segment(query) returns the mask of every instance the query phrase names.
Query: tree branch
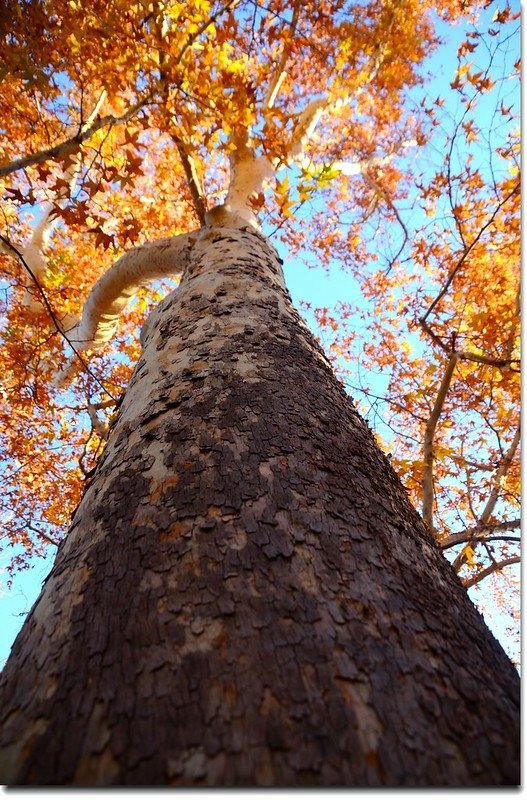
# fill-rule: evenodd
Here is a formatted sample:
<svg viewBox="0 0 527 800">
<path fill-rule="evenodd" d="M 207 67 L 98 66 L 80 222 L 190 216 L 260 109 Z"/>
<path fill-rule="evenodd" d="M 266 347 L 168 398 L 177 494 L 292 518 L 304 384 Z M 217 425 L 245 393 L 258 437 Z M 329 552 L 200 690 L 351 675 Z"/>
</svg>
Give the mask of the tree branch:
<svg viewBox="0 0 527 800">
<path fill-rule="evenodd" d="M 433 522 L 434 478 L 433 470 L 434 466 L 434 438 L 437 425 L 450 385 L 458 359 L 457 353 L 452 353 L 447 364 L 435 401 L 431 414 L 426 424 L 423 445 L 422 501 L 423 505 L 422 515 L 425 522 L 432 531 L 434 530 Z"/>
<path fill-rule="evenodd" d="M 85 123 L 76 134 L 52 147 L 7 163 L 0 165 L 0 178 L 27 167 L 41 163 L 73 151 L 81 144 L 102 128 L 107 126 L 119 125 L 127 122 L 154 99 L 160 89 L 156 86 L 121 116 L 108 115 L 94 120 L 89 124 Z M 229 0 L 224 7 L 220 9 L 214 14 L 196 31 L 188 37 L 174 62 L 175 66 L 181 61 L 185 53 L 197 38 L 222 14 L 237 5 L 240 0 Z M 87 123 L 98 111 L 102 102 L 100 97 L 96 107 L 88 119 Z"/>
<path fill-rule="evenodd" d="M 207 209 L 205 204 L 203 191 L 198 177 L 194 158 L 187 152 L 187 147 L 181 138 L 176 133 L 169 133 L 172 139 L 176 145 L 184 170 L 195 210 L 201 226 L 205 226 L 205 217 Z"/>
<path fill-rule="evenodd" d="M 49 314 L 54 326 L 59 334 L 62 336 L 72 349 L 74 354 L 86 371 L 112 400 L 116 401 L 116 399 L 97 376 L 92 372 L 84 359 L 80 354 L 64 330 L 49 302 L 49 301 L 36 276 L 34 276 L 30 266 L 26 261 L 23 254 L 0 233 L 0 241 L 5 249 L 6 247 L 14 255 L 19 258 L 26 271 L 32 278 L 42 298 L 42 301 Z"/>
<path fill-rule="evenodd" d="M 230 178 L 228 190 L 225 200 L 225 207 L 230 211 L 245 219 L 251 224 L 257 226 L 256 218 L 250 207 L 250 199 L 260 193 L 265 182 L 273 177 L 275 173 L 275 167 L 266 156 L 257 156 L 250 141 L 248 130 L 244 129 L 231 135 L 230 140 L 235 147 L 230 156 Z"/>
<path fill-rule="evenodd" d="M 521 434 L 521 423 L 519 423 L 510 446 L 501 459 L 492 479 L 494 485 L 486 504 L 478 520 L 476 527 L 487 525 L 493 512 L 500 495 L 501 482 L 507 473 L 513 460 L 520 442 Z M 466 560 L 462 551 L 456 558 L 453 563 L 453 568 L 458 571 Z M 472 546 L 472 539 L 470 543 Z"/>
<path fill-rule="evenodd" d="M 82 132 L 88 128 L 93 124 L 99 113 L 103 104 L 107 97 L 107 93 L 106 89 L 103 89 L 100 94 L 98 99 L 92 111 L 88 117 L 84 122 L 82 119 L 82 112 L 78 132 L 78 134 L 82 134 Z"/>
<path fill-rule="evenodd" d="M 56 199 L 47 203 L 44 207 L 42 217 L 33 230 L 29 242 L 23 247 L 22 252 L 25 266 L 29 265 L 31 272 L 26 274 L 26 290 L 23 301 L 25 306 L 35 311 L 34 300 L 30 295 L 29 288 L 42 278 L 47 268 L 47 262 L 44 256 L 44 252 L 52 233 L 59 221 L 57 210 L 65 207 L 75 185 L 80 168 L 79 159 L 75 159 L 65 173 L 66 185 L 58 190 Z"/>
<path fill-rule="evenodd" d="M 502 458 L 493 478 L 494 487 L 484 508 L 479 518 L 479 524 L 487 524 L 498 500 L 501 487 L 501 481 L 507 473 L 513 460 L 520 442 L 521 436 L 521 421 L 517 427 L 512 443 Z"/>
<path fill-rule="evenodd" d="M 463 579 L 462 582 L 464 587 L 468 589 L 482 581 L 485 578 L 497 571 L 501 571 L 505 567 L 518 563 L 521 561 L 520 557 L 513 557 L 493 564 L 472 577 Z"/>
<path fill-rule="evenodd" d="M 285 70 L 297 24 L 301 5 L 300 0 L 295 0 L 294 4 L 292 17 L 286 41 L 285 41 L 280 60 L 275 70 L 272 78 L 269 84 L 263 104 L 262 109 L 264 112 L 273 106 L 279 91 L 282 83 L 286 76 Z"/>
<path fill-rule="evenodd" d="M 140 288 L 159 278 L 178 275 L 185 269 L 191 251 L 197 239 L 196 231 L 144 244 L 128 251 L 105 272 L 94 285 L 84 305 L 81 321 L 73 328 L 68 331 L 68 339 L 82 350 L 97 348 L 109 340 L 115 331 L 120 313 Z"/>
<path fill-rule="evenodd" d="M 301 159 L 306 145 L 314 131 L 318 122 L 329 105 L 328 97 L 311 101 L 299 115 L 291 137 L 287 152 L 288 154 L 290 163 L 297 162 Z"/>
<path fill-rule="evenodd" d="M 104 440 L 107 434 L 107 426 L 101 421 L 97 415 L 96 408 L 89 401 L 87 404 L 87 412 L 89 416 L 93 431 L 95 431 L 100 438 Z"/>
<path fill-rule="evenodd" d="M 119 125 L 127 122 L 155 98 L 156 91 L 152 91 L 133 106 L 122 116 L 109 115 L 94 120 L 91 124 L 84 126 L 74 135 L 52 147 L 12 161 L 0 166 L 0 178 L 19 170 L 74 152 L 82 143 L 90 138 L 99 130 L 107 126 Z"/>
<path fill-rule="evenodd" d="M 492 357 L 467 351 L 456 351 L 459 360 L 475 362 L 504 369 L 510 368 L 513 363 L 519 364 L 519 359 L 509 359 L 511 358 L 501 359 Z M 423 330 L 442 351 L 448 354 L 451 354 L 451 345 L 446 343 L 436 334 L 433 331 L 424 318 L 421 318 L 418 323 Z"/>
<path fill-rule="evenodd" d="M 484 531 L 491 533 L 498 531 L 508 531 L 516 529 L 521 526 L 521 519 L 478 525 L 455 534 L 451 534 L 438 542 L 441 549 L 445 550 L 456 545 L 472 541 L 486 541 L 507 539 L 513 541 L 520 541 L 520 537 L 494 536 L 485 536 Z"/>
<path fill-rule="evenodd" d="M 478 242 L 486 230 L 492 223 L 501 209 L 520 189 L 519 182 L 511 191 L 497 206 L 487 221 L 481 228 L 470 244 L 465 247 L 461 256 L 450 272 L 444 285 L 441 289 L 439 293 L 429 306 L 419 323 L 425 323 L 428 317 L 447 292 L 455 276 L 472 250 Z"/>
</svg>

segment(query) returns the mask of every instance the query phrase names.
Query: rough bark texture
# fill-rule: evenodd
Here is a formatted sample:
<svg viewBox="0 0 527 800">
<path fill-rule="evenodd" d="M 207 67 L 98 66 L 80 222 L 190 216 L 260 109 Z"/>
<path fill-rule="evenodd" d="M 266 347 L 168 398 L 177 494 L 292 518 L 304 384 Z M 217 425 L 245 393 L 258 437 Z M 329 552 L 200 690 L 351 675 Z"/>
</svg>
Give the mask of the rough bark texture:
<svg viewBox="0 0 527 800">
<path fill-rule="evenodd" d="M 254 230 L 235 227 L 209 228 L 197 244 L 180 288 L 161 303 L 144 330 L 144 348 L 95 477 L 87 491 L 41 595 L 14 646 L 2 681 L 2 783 L 39 785 L 434 786 L 518 784 L 519 678 L 409 503 L 402 486 L 336 379 L 325 357 L 291 305 L 274 249 Z"/>
</svg>

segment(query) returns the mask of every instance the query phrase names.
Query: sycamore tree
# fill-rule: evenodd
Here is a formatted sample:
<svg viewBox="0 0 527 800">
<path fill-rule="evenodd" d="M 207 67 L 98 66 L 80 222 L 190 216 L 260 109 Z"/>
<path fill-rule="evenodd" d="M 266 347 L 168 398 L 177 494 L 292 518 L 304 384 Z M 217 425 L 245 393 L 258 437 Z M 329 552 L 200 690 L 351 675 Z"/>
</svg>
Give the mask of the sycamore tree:
<svg viewBox="0 0 527 800">
<path fill-rule="evenodd" d="M 452 22 L 478 12 L 477 4 L 450 2 L 223 2 L 83 3 L 71 1 L 16 4 L 4 33 L 2 161 L 4 302 L 3 517 L 16 568 L 50 544 L 58 545 L 57 560 L 3 670 L 0 764 L 5 783 L 94 785 L 510 785 L 518 782 L 518 677 L 433 540 L 432 503 L 425 503 L 423 522 L 290 301 L 277 253 L 259 226 L 278 231 L 291 248 L 313 241 L 321 258 L 339 251 L 334 215 L 358 212 L 355 237 L 372 184 L 392 212 L 407 153 L 425 142 L 423 116 L 406 102 L 407 93 L 420 82 L 419 64 L 437 43 L 436 19 Z M 298 208 L 319 197 L 322 207 L 300 225 Z M 452 343 L 448 361 L 459 367 L 462 351 Z M 494 519 L 491 513 L 470 536 L 476 538 Z M 432 340 L 445 345 L 443 331 L 432 330 Z"/>
<path fill-rule="evenodd" d="M 502 570 L 519 562 L 520 392 L 519 334 L 520 318 L 519 11 L 491 4 L 478 19 L 465 26 L 457 52 L 457 68 L 440 95 L 425 87 L 418 102 L 430 124 L 423 160 L 417 151 L 405 182 L 396 187 L 396 165 L 383 166 L 382 186 L 377 172 L 369 171 L 370 184 L 363 201 L 364 217 L 372 232 L 370 241 L 355 219 L 344 218 L 336 248 L 371 304 L 367 310 L 340 303 L 337 309 L 314 310 L 333 358 L 344 357 L 343 377 L 356 398 L 363 397 L 362 410 L 387 443 L 394 463 L 412 498 L 468 588 L 493 575 L 492 600 L 512 616 L 510 633 L 518 644 L 519 587 L 514 575 Z M 388 377 L 384 392 L 371 385 L 371 375 L 380 368 Z M 370 269 L 362 269 L 363 258 L 348 254 L 369 249 Z M 380 232 L 386 235 L 387 247 L 379 246 Z"/>
<path fill-rule="evenodd" d="M 7 542 L 23 546 L 13 558 L 22 567 L 28 554 L 56 544 L 100 450 L 102 430 L 129 377 L 138 352 L 137 336 L 130 336 L 161 293 L 141 291 L 126 309 L 110 346 L 84 360 L 76 346 L 76 378 L 67 395 L 58 397 L 53 377 L 71 357 L 66 333 L 95 282 L 125 248 L 193 229 L 204 221 L 206 210 L 224 198 L 230 158 L 248 148 L 264 167 L 250 200 L 255 209 L 262 208 L 267 187 L 263 219 L 272 229 L 279 227 L 289 241 L 302 241 L 303 232 L 295 228 L 293 214 L 296 205 L 322 188 L 349 209 L 361 204 L 364 166 L 393 159 L 419 136 L 419 119 L 404 110 L 404 91 L 418 81 L 418 63 L 436 42 L 431 17 L 403 3 L 313 5 L 203 2 L 194 4 L 113 4 L 87 9 L 80 3 L 15 5 L 4 35 L 6 54 L 2 87 L 3 212 L 4 330 L 3 514 Z M 332 220 L 322 214 L 312 223 L 321 251 L 332 246 Z M 451 1 L 437 10 L 446 18 L 455 19 L 465 4 Z M 328 180 L 338 171 L 343 180 Z"/>
</svg>

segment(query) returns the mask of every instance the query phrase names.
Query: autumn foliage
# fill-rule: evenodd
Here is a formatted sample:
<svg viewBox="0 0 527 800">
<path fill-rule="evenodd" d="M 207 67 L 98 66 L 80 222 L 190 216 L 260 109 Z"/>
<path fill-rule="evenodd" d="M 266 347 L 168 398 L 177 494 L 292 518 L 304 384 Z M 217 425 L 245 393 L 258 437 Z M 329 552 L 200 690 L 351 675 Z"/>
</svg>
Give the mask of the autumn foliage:
<svg viewBox="0 0 527 800">
<path fill-rule="evenodd" d="M 363 228 L 352 222 L 348 235 L 334 245 L 369 302 L 365 308 L 340 303 L 337 308 L 315 310 L 324 339 L 352 393 L 379 434 L 407 488 L 468 588 L 494 574 L 493 592 L 496 602 L 517 620 L 518 586 L 513 575 L 502 569 L 519 561 L 520 449 L 520 199 L 518 14 L 490 7 L 478 24 L 468 25 L 457 53 L 457 69 L 441 97 L 425 86 L 418 103 L 429 122 L 426 147 L 411 160 L 403 182 L 394 183 L 394 170 L 373 174 L 370 191 L 364 202 Z M 367 224 L 373 232 L 370 242 L 364 230 Z M 380 248 L 379 232 L 386 236 Z"/>
<path fill-rule="evenodd" d="M 294 255 L 308 251 L 324 264 L 341 263 L 360 287 L 365 303 L 316 311 L 322 337 L 355 398 L 363 403 L 413 499 L 445 548 L 453 546 L 455 565 L 469 584 L 515 560 L 519 469 L 519 166 L 516 87 L 517 16 L 510 7 L 453 0 L 290 1 L 284 0 L 103 1 L 41 0 L 4 7 L 1 35 L 4 58 L 0 76 L 2 222 L 2 391 L 1 430 L 3 546 L 12 554 L 12 566 L 26 567 L 30 556 L 59 541 L 104 443 L 105 432 L 139 352 L 138 330 L 149 308 L 165 293 L 163 284 L 139 291 L 124 313 L 116 336 L 102 351 L 75 355 L 68 343 L 65 321 L 78 317 L 95 280 L 126 250 L 141 243 L 199 228 L 207 210 L 225 198 L 231 153 L 242 146 L 240 132 L 250 132 L 253 149 L 277 165 L 276 176 L 252 202 L 265 231 L 280 237 Z M 451 23 L 467 33 L 458 48 L 458 70 L 440 96 L 431 97 L 425 62 Z M 68 386 L 57 387 L 56 375 L 73 358 L 76 373 Z M 365 377 L 373 369 L 386 377 L 381 391 Z M 302 159 L 290 157 L 302 138 Z"/>
</svg>

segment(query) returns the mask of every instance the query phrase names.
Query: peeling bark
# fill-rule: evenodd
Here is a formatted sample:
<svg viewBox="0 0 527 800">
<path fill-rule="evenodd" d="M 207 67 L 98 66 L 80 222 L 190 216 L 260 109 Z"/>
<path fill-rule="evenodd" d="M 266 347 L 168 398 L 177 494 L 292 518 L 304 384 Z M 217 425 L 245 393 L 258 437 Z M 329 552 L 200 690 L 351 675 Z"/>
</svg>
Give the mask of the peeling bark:
<svg viewBox="0 0 527 800">
<path fill-rule="evenodd" d="M 327 786 L 458 786 L 518 784 L 518 676 L 405 495 L 402 486 L 335 377 L 326 358 L 292 306 L 275 251 L 255 229 L 232 217 L 228 225 L 203 230 L 194 247 L 179 287 L 159 305 L 143 331 L 143 351 L 94 478 L 86 492 L 40 596 L 17 639 L 1 680 L 1 781 L 10 785 Z"/>
</svg>

